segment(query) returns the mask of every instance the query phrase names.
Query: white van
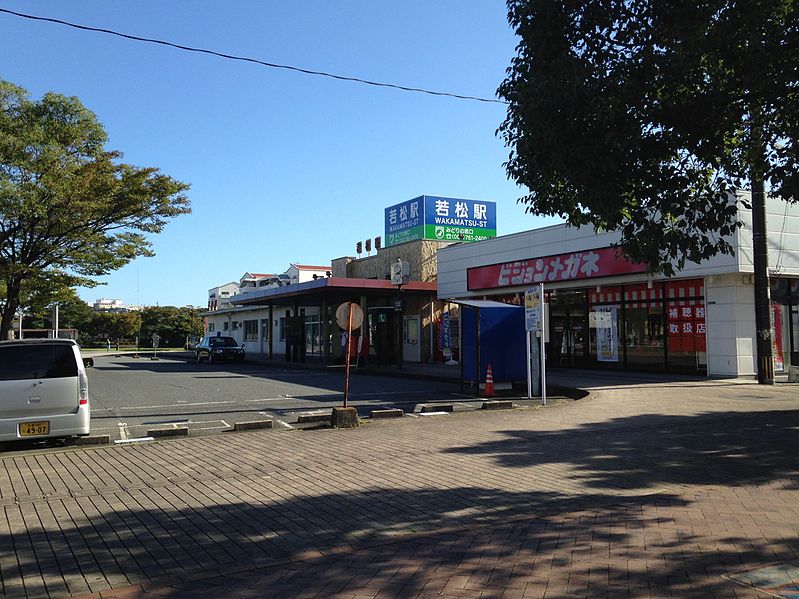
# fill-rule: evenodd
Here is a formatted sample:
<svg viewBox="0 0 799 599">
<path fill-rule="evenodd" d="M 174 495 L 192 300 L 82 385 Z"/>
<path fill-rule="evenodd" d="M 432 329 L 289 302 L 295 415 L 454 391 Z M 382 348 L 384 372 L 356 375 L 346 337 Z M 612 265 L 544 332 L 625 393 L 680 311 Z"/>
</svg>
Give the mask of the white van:
<svg viewBox="0 0 799 599">
<path fill-rule="evenodd" d="M 76 341 L 63 339 L 33 339 L 0 342 L 0 441 L 79 435 L 88 435 L 90 431 L 90 409 L 88 393 L 88 382 L 83 361 Z M 87 366 L 93 362 L 89 358 Z"/>
</svg>

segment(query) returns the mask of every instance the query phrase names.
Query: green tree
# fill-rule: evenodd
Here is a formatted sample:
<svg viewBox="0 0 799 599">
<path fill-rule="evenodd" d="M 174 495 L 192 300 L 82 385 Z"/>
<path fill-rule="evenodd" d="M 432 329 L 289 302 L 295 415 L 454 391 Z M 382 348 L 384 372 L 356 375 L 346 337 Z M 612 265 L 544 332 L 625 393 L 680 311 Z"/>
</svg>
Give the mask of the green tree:
<svg viewBox="0 0 799 599">
<path fill-rule="evenodd" d="M 202 335 L 203 329 L 198 310 L 190 306 L 184 307 L 162 306 L 160 307 L 148 307 L 141 310 L 142 324 L 141 335 L 143 340 L 151 339 L 153 334 L 158 334 L 161 339 L 161 346 L 179 347 L 183 345 L 188 337 Z"/>
<path fill-rule="evenodd" d="M 141 325 L 141 318 L 139 314 L 135 312 L 99 312 L 94 314 L 89 324 L 91 333 L 95 340 L 109 339 L 117 345 L 125 339 L 132 339 L 137 335 Z"/>
<path fill-rule="evenodd" d="M 85 302 L 78 297 L 74 289 L 69 289 L 59 300 L 59 316 L 61 328 L 76 328 L 79 334 L 85 334 L 94 314 L 92 308 Z"/>
<path fill-rule="evenodd" d="M 648 263 L 651 270 L 673 274 L 672 260 L 679 266 L 733 250 L 723 237 L 740 225 L 731 193 L 753 181 L 768 181 L 772 193 L 794 202 L 799 196 L 799 85 L 799 3 L 795 0 L 705 0 L 676 2 L 663 0 L 508 0 L 509 20 L 520 39 L 507 77 L 497 92 L 509 102 L 508 115 L 498 130 L 511 151 L 505 168 L 512 179 L 530 190 L 521 200 L 531 213 L 563 216 L 572 225 L 592 225 L 598 230 L 621 230 L 621 248 L 631 259 Z"/>
<path fill-rule="evenodd" d="M 139 256 L 153 255 L 148 235 L 161 232 L 169 219 L 191 211 L 185 193 L 189 186 L 160 173 L 156 168 L 140 168 L 120 162 L 121 153 L 105 149 L 106 133 L 94 114 L 83 106 L 77 98 L 48 93 L 39 101 L 30 100 L 25 90 L 0 79 L 0 278 L 5 284 L 5 301 L 0 312 L 0 338 L 5 338 L 27 282 L 52 278 L 70 279 L 70 285 L 95 285 L 94 278 L 119 268 Z"/>
</svg>

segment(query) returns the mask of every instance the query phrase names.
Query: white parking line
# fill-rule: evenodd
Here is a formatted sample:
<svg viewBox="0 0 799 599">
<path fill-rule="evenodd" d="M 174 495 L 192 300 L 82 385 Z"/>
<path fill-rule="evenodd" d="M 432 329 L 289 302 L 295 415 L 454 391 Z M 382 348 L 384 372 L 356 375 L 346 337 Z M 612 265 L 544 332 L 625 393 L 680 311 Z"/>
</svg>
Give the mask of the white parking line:
<svg viewBox="0 0 799 599">
<path fill-rule="evenodd" d="M 295 427 L 293 427 L 285 421 L 278 419 L 274 418 L 276 419 L 273 420 L 282 426 L 289 429 L 293 429 Z"/>
<path fill-rule="evenodd" d="M 271 398 L 253 399 L 246 399 L 242 401 L 249 402 L 260 402 L 279 401 L 283 401 L 287 399 L 295 399 L 292 397 L 293 398 L 283 397 L 279 397 L 275 398 Z"/>
<path fill-rule="evenodd" d="M 236 402 L 229 400 L 227 401 L 216 401 L 175 404 L 154 405 L 140 406 L 123 406 L 119 409 L 126 410 L 133 410 L 157 408 L 169 408 L 191 406 L 216 405 L 231 404 Z"/>
</svg>

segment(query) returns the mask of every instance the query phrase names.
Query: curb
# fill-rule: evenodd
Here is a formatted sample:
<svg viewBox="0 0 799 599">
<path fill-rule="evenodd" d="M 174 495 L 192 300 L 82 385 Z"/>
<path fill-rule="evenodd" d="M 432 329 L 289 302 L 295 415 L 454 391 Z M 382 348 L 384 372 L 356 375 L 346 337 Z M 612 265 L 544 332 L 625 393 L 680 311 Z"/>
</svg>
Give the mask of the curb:
<svg viewBox="0 0 799 599">
<path fill-rule="evenodd" d="M 250 421 L 238 422 L 234 423 L 232 431 L 243 431 L 263 429 L 273 429 L 273 421 L 271 420 Z"/>
<path fill-rule="evenodd" d="M 404 416 L 403 410 L 398 408 L 394 409 L 385 409 L 371 410 L 370 414 L 370 418 L 374 419 L 400 418 Z"/>
<path fill-rule="evenodd" d="M 147 434 L 148 437 L 158 438 L 175 437 L 183 437 L 189 435 L 189 427 L 177 427 L 179 428 L 165 429 L 153 429 L 148 431 Z"/>
</svg>

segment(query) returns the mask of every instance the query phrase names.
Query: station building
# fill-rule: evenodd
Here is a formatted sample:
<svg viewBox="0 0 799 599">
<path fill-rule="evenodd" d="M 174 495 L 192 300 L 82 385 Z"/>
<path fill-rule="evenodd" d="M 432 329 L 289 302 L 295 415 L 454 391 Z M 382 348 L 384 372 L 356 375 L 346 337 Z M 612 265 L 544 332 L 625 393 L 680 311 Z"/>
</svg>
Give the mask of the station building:
<svg viewBox="0 0 799 599">
<path fill-rule="evenodd" d="M 325 363 L 343 361 L 348 347 L 354 358 L 368 364 L 399 365 L 403 362 L 433 362 L 450 356 L 440 342 L 442 317 L 447 305 L 437 299 L 437 251 L 453 243 L 476 242 L 496 235 L 496 206 L 494 202 L 423 195 L 388 207 L 384 211 L 385 236 L 356 243 L 358 257 L 348 256 L 334 259 L 329 267 L 292 265 L 281 275 L 247 273 L 237 282 L 209 289 L 208 311 L 204 313 L 207 333 L 223 332 L 243 344 L 248 355 L 258 358 L 303 361 L 308 357 Z M 344 302 L 358 303 L 364 315 L 363 324 L 346 341 L 335 316 L 337 308 Z M 392 281 L 391 268 L 399 262 L 407 269 L 401 284 Z M 367 256 L 360 256 L 365 244 Z M 373 240 L 375 253 L 370 255 Z"/>
<path fill-rule="evenodd" d="M 632 263 L 621 257 L 613 246 L 620 238 L 618 232 L 596 233 L 589 227 L 579 228 L 557 225 L 467 244 L 455 244 L 441 249 L 437 255 L 438 296 L 440 300 L 486 299 L 521 304 L 525 290 L 543 282 L 549 306 L 547 357 L 549 366 L 699 373 L 715 376 L 745 377 L 756 373 L 753 267 L 751 211 L 742 207 L 748 193 L 738 194 L 739 217 L 743 224 L 728 240 L 734 248 L 734 255 L 720 255 L 699 264 L 689 263 L 672 278 L 647 276 L 645 265 Z M 773 326 L 772 335 L 776 372 L 786 372 L 790 365 L 799 365 L 799 206 L 771 197 L 767 201 L 767 221 Z"/>
</svg>

